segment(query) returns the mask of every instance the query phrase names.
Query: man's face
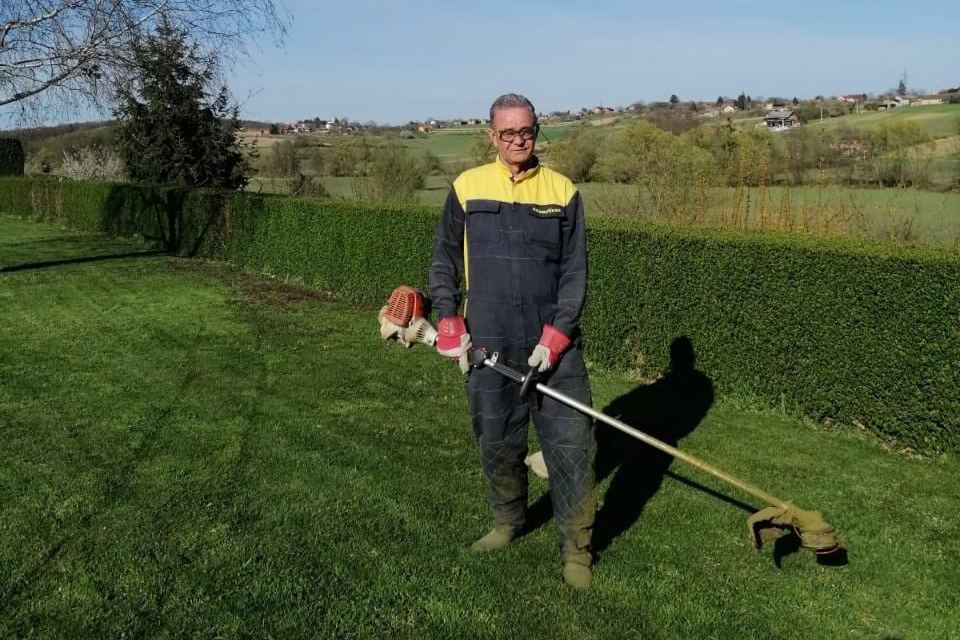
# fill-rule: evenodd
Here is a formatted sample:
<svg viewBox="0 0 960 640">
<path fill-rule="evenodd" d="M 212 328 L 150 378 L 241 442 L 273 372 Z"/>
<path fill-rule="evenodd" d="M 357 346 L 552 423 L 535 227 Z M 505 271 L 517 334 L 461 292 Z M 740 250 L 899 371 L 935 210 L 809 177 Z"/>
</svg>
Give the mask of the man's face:
<svg viewBox="0 0 960 640">
<path fill-rule="evenodd" d="M 534 116 L 528 107 L 519 106 L 496 109 L 489 133 L 490 139 L 496 149 L 502 161 L 509 166 L 522 167 L 528 162 L 533 153 L 536 139 L 536 126 Z"/>
</svg>

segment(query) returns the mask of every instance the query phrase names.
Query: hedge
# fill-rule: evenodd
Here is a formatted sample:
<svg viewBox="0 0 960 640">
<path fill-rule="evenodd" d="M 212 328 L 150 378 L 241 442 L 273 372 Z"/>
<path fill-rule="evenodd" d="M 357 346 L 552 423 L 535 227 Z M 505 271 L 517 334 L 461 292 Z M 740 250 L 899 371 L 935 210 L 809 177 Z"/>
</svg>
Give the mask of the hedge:
<svg viewBox="0 0 960 640">
<path fill-rule="evenodd" d="M 698 367 L 712 378 L 720 393 L 743 392 L 818 420 L 857 424 L 915 450 L 927 452 L 960 447 L 960 327 L 960 257 L 947 250 L 876 245 L 764 233 L 626 228 L 622 225 L 594 223 L 590 231 L 591 263 L 590 296 L 583 324 L 590 341 L 590 358 L 614 368 L 636 367 L 645 372 L 662 371 L 669 359 L 668 346 L 676 336 L 689 336 L 696 350 Z"/>
<path fill-rule="evenodd" d="M 71 181 L 48 178 L 0 178 L 0 213 L 46 220 L 70 228 L 119 236 L 137 236 L 163 245 L 172 252 L 189 255 L 217 256 L 223 249 L 223 231 L 222 227 L 228 195 L 210 191 L 139 185 Z"/>
<path fill-rule="evenodd" d="M 0 176 L 22 176 L 24 172 L 25 155 L 21 141 L 15 138 L 0 138 Z"/>
<path fill-rule="evenodd" d="M 669 366 L 670 344 L 686 336 L 695 348 L 698 368 L 711 378 L 719 394 L 743 393 L 816 420 L 855 424 L 920 453 L 960 449 L 960 318 L 960 256 L 948 249 L 908 247 L 755 232 L 669 229 L 624 220 L 594 219 L 588 225 L 590 272 L 588 299 L 582 324 L 587 358 L 593 365 L 654 375 Z M 338 201 L 241 194 L 222 195 L 151 187 L 9 179 L 0 179 L 0 212 L 49 219 L 75 228 L 162 238 L 172 250 L 221 258 L 246 268 L 309 284 L 354 303 L 375 309 L 397 283 L 425 287 L 437 209 L 421 207 L 376 207 Z"/>
</svg>

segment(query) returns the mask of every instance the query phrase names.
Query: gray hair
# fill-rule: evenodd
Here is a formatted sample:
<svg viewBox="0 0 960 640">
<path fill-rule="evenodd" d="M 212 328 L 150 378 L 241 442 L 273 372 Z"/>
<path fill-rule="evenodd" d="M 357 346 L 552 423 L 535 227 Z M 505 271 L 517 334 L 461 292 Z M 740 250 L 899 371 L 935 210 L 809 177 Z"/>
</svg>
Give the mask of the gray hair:
<svg viewBox="0 0 960 640">
<path fill-rule="evenodd" d="M 495 99 L 490 108 L 490 123 L 492 125 L 496 109 L 522 107 L 528 108 L 533 116 L 535 123 L 537 120 L 537 114 L 534 106 L 530 100 L 521 94 L 513 93 L 508 93 L 502 95 Z"/>
</svg>

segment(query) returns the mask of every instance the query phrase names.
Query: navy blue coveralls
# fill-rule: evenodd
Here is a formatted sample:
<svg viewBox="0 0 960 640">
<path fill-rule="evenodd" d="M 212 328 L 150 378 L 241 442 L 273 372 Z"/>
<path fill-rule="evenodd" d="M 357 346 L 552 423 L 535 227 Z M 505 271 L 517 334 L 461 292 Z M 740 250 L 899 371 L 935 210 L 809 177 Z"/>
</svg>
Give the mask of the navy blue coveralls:
<svg viewBox="0 0 960 640">
<path fill-rule="evenodd" d="M 573 340 L 571 346 L 542 381 L 581 402 L 591 404 L 588 375 L 581 354 L 578 324 L 585 296 L 587 269 L 584 216 L 580 195 L 569 179 L 537 163 L 516 177 L 498 158 L 495 162 L 463 172 L 453 184 L 436 231 L 429 281 L 431 300 L 440 318 L 457 315 L 461 303 L 460 282 L 466 280 L 464 314 L 474 347 L 500 353 L 501 362 L 525 373 L 528 357 L 539 340 L 543 325 L 550 324 Z M 594 464 L 596 445 L 591 419 L 550 398 L 542 397 L 528 403 L 519 400 L 519 386 L 489 369 L 473 369 L 467 380 L 467 397 L 489 493 L 495 525 L 523 528 L 527 506 L 527 426 L 531 413 L 550 476 L 550 493 L 564 560 L 590 564 L 590 541 L 596 507 Z"/>
</svg>

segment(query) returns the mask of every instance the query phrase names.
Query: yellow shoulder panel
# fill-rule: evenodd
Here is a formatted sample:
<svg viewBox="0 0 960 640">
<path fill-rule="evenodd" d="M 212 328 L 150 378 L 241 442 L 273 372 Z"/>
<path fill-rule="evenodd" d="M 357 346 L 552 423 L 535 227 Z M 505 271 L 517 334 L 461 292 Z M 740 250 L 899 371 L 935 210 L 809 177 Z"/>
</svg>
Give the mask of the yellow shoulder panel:
<svg viewBox="0 0 960 640">
<path fill-rule="evenodd" d="M 513 201 L 524 204 L 545 205 L 551 204 L 565 206 L 571 201 L 576 191 L 574 184 L 565 176 L 547 167 L 541 166 L 536 176 L 531 179 L 523 181 L 516 185 Z"/>
<path fill-rule="evenodd" d="M 490 163 L 462 172 L 454 182 L 454 187 L 461 205 L 466 211 L 466 201 L 480 199 L 504 201 L 510 202 L 509 192 L 504 189 L 504 185 L 509 186 L 509 180 L 504 180 L 496 163 Z"/>
<path fill-rule="evenodd" d="M 494 200 L 502 202 L 541 205 L 554 205 L 567 206 L 577 191 L 575 185 L 565 176 L 542 165 L 534 176 L 515 184 L 505 175 L 500 166 L 494 162 L 462 172 L 454 182 L 453 186 L 462 207 L 466 210 L 468 200 Z"/>
</svg>

